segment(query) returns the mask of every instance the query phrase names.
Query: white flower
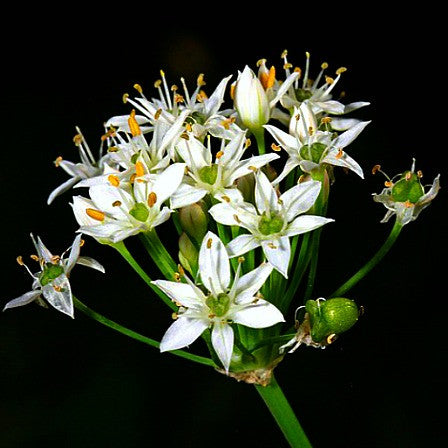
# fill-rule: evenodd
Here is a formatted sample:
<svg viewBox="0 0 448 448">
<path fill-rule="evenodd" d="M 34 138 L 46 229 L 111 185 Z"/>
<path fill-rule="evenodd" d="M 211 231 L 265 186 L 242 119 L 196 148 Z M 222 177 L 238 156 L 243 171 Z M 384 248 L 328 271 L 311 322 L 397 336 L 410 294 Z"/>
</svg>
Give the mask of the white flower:
<svg viewBox="0 0 448 448">
<path fill-rule="evenodd" d="M 121 183 L 118 177 L 111 176 L 109 184 L 94 185 L 89 189 L 90 199 L 79 196 L 74 197 L 72 207 L 81 232 L 94 237 L 100 241 L 115 243 L 138 233 L 148 231 L 168 220 L 172 211 L 169 207 L 163 206 L 164 202 L 171 196 L 181 183 L 184 174 L 185 164 L 175 163 L 158 175 L 149 174 L 142 161 L 138 160 L 135 166 L 135 173 L 133 184 Z"/>
<path fill-rule="evenodd" d="M 298 73 L 291 74 L 280 86 L 274 97 L 272 97 L 272 87 L 274 84 L 275 74 L 262 83 L 262 82 L 247 65 L 241 74 L 240 73 L 238 78 L 234 87 L 234 104 L 242 123 L 253 132 L 259 131 L 269 120 L 277 103 L 287 91 L 297 77 Z"/>
<path fill-rule="evenodd" d="M 57 310 L 74 318 L 74 312 L 71 288 L 68 278 L 75 264 L 79 264 L 90 267 L 104 273 L 104 269 L 102 265 L 92 258 L 80 256 L 81 238 L 81 233 L 75 239 L 71 247 L 68 258 L 64 258 L 65 253 L 60 256 L 53 256 L 38 237 L 36 242 L 32 234 L 31 237 L 37 253 L 33 258 L 39 262 L 41 270 L 33 275 L 29 269 L 23 262 L 21 257 L 18 257 L 19 264 L 24 266 L 33 278 L 32 290 L 15 299 L 11 300 L 5 305 L 4 310 L 25 305 L 34 301 L 41 301 L 40 296 L 42 296 Z"/>
<path fill-rule="evenodd" d="M 333 220 L 319 216 L 310 215 L 298 216 L 306 212 L 312 207 L 320 192 L 321 183 L 316 181 L 307 181 L 293 187 L 278 197 L 272 185 L 264 173 L 258 171 L 256 175 L 255 198 L 256 207 L 249 203 L 222 203 L 213 206 L 209 211 L 216 221 L 225 225 L 238 226 L 246 229 L 251 233 L 238 236 L 226 246 L 231 257 L 236 257 L 261 246 L 268 261 L 286 278 L 290 259 L 290 246 L 289 237 L 311 231 Z"/>
<path fill-rule="evenodd" d="M 357 137 L 371 121 L 361 122 L 355 125 L 335 138 L 332 132 L 318 130 L 318 126 L 315 115 L 308 103 L 304 101 L 299 108 L 295 108 L 290 121 L 289 134 L 272 125 L 266 125 L 265 128 L 287 152 L 289 157 L 282 172 L 273 183 L 277 184 L 283 179 L 297 166 L 307 173 L 319 169 L 323 165 L 330 165 L 348 168 L 363 178 L 363 171 L 357 162 L 345 153 L 343 149 L 354 141 Z"/>
<path fill-rule="evenodd" d="M 244 152 L 247 148 L 245 132 L 241 131 L 226 145 L 223 139 L 221 150 L 217 153 L 215 163 L 212 162 L 212 154 L 209 141 L 208 148 L 195 138 L 184 139 L 177 147 L 178 152 L 187 165 L 188 169 L 188 174 L 178 189 L 171 198 L 172 209 L 182 207 L 198 201 L 208 194 L 219 200 L 228 200 L 237 201 L 242 200 L 241 194 L 234 184 L 235 180 L 248 174 L 279 157 L 277 154 L 270 154 L 255 156 L 241 161 Z"/>
<path fill-rule="evenodd" d="M 395 213 L 397 221 L 403 226 L 409 223 L 417 218 L 422 210 L 428 206 L 437 195 L 440 188 L 440 174 L 435 178 L 427 193 L 421 184 L 420 179 L 422 175 L 421 171 L 415 172 L 415 159 L 414 159 L 411 170 L 397 176 L 399 180 L 390 179 L 386 182 L 386 186 L 380 194 L 373 195 L 375 201 L 383 204 L 388 210 L 381 222 L 385 224 Z M 376 166 L 373 172 L 379 171 L 380 167 Z"/>
<path fill-rule="evenodd" d="M 162 340 L 160 348 L 161 352 L 175 350 L 187 346 L 197 339 L 207 328 L 212 327 L 211 339 L 213 347 L 227 372 L 230 366 L 234 342 L 234 334 L 231 323 L 239 324 L 253 328 L 265 328 L 284 321 L 282 314 L 276 307 L 258 296 L 257 293 L 272 271 L 272 266 L 266 263 L 240 277 L 240 264 L 230 288 L 231 276 L 229 258 L 223 243 L 214 233 L 208 232 L 204 238 L 199 252 L 199 271 L 206 293 L 186 277 L 187 283 L 181 283 L 162 280 L 158 280 L 153 282 L 173 300 L 181 306 L 175 322 L 169 327 Z"/>
</svg>

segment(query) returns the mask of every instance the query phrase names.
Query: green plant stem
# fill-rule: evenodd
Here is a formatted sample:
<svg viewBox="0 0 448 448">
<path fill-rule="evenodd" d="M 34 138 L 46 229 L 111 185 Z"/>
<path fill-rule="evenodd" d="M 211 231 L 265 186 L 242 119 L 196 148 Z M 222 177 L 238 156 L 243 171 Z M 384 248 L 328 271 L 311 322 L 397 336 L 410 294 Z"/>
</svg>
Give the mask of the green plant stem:
<svg viewBox="0 0 448 448">
<path fill-rule="evenodd" d="M 257 385 L 255 386 L 257 391 L 260 395 L 292 448 L 311 448 L 311 445 L 304 431 L 276 380 L 274 376 L 272 376 L 270 384 L 265 387 Z"/>
<path fill-rule="evenodd" d="M 340 297 L 348 291 L 354 286 L 368 273 L 378 264 L 389 251 L 395 242 L 399 235 L 403 226 L 396 220 L 395 225 L 394 225 L 390 234 L 385 242 L 374 256 L 360 269 L 354 275 L 335 291 L 329 297 Z"/>
<path fill-rule="evenodd" d="M 265 154 L 265 143 L 264 132 L 264 128 L 260 128 L 262 129 L 253 132 L 254 135 L 257 143 L 259 155 L 261 155 Z"/>
<path fill-rule="evenodd" d="M 153 347 L 158 348 L 160 347 L 160 343 L 148 337 L 144 336 L 117 323 L 92 310 L 83 303 L 80 300 L 73 296 L 74 306 L 89 317 L 110 328 L 131 338 L 139 341 Z M 184 358 L 197 363 L 213 367 L 217 366 L 211 359 L 189 353 L 182 350 L 175 350 L 168 353 Z"/>
<path fill-rule="evenodd" d="M 149 287 L 157 294 L 160 299 L 173 310 L 176 311 L 177 307 L 162 291 L 153 284 L 151 279 L 141 267 L 133 257 L 126 247 L 123 241 L 109 245 L 119 252 L 120 254 Z"/>
<path fill-rule="evenodd" d="M 321 230 L 320 228 L 315 230 L 312 237 L 311 252 L 312 255 L 310 269 L 308 276 L 307 284 L 305 293 L 304 298 L 304 303 L 309 300 L 312 294 L 314 286 L 314 283 L 316 275 L 318 262 L 318 255 L 320 240 Z"/>
</svg>

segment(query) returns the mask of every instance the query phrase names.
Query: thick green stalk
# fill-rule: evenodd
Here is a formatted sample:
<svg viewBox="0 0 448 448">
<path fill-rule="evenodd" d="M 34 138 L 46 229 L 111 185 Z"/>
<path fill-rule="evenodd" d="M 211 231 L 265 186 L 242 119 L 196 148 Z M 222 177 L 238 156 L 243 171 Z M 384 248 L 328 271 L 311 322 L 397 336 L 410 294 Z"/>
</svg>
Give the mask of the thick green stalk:
<svg viewBox="0 0 448 448">
<path fill-rule="evenodd" d="M 92 310 L 83 303 L 80 300 L 73 296 L 74 306 L 89 317 L 110 328 L 129 337 L 156 348 L 160 348 L 160 343 L 148 337 L 144 336 L 117 323 Z M 182 350 L 175 350 L 168 353 L 170 353 L 197 363 L 213 367 L 217 366 L 211 359 L 189 353 Z"/>
<path fill-rule="evenodd" d="M 262 129 L 253 132 L 254 135 L 257 143 L 259 155 L 262 155 L 266 153 L 265 147 L 264 128 L 260 128 Z"/>
<path fill-rule="evenodd" d="M 286 439 L 292 448 L 311 448 L 311 445 L 304 431 L 276 380 L 273 375 L 270 384 L 265 387 L 259 385 L 255 386 L 257 391 L 260 395 L 274 418 Z"/>
<path fill-rule="evenodd" d="M 128 263 L 143 280 L 164 302 L 167 305 L 173 310 L 176 311 L 177 307 L 161 290 L 152 283 L 151 279 L 132 256 L 126 247 L 123 241 L 109 245 L 117 250 Z"/>
<path fill-rule="evenodd" d="M 340 297 L 348 291 L 354 286 L 372 269 L 377 265 L 388 252 L 395 242 L 399 235 L 403 226 L 397 220 L 390 234 L 385 242 L 378 251 L 365 265 L 340 287 L 329 296 L 332 297 Z"/>
</svg>

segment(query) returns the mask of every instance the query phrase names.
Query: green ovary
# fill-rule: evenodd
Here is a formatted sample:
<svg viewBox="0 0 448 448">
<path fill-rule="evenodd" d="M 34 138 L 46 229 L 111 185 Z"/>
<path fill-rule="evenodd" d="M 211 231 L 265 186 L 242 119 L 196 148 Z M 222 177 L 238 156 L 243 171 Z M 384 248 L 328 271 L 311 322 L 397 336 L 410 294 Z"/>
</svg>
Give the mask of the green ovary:
<svg viewBox="0 0 448 448">
<path fill-rule="evenodd" d="M 148 209 L 144 203 L 136 203 L 133 208 L 129 211 L 129 214 L 139 221 L 144 222 L 148 219 L 149 213 Z"/>
<path fill-rule="evenodd" d="M 258 231 L 264 235 L 269 235 L 274 234 L 280 232 L 283 228 L 284 223 L 284 219 L 278 215 L 272 213 L 269 218 L 264 212 L 258 225 Z"/>
<path fill-rule="evenodd" d="M 217 297 L 209 296 L 206 300 L 206 305 L 210 308 L 210 312 L 217 317 L 223 317 L 228 311 L 230 307 L 231 301 L 230 297 L 224 293 L 220 293 Z"/>
<path fill-rule="evenodd" d="M 392 192 L 391 197 L 395 202 L 404 202 L 408 201 L 414 204 L 424 195 L 424 190 L 417 175 L 411 172 L 406 172 L 403 176 L 392 188 Z M 408 179 L 405 179 L 407 175 Z"/>
<path fill-rule="evenodd" d="M 64 273 L 64 269 L 61 265 L 57 265 L 50 263 L 46 263 L 46 264 L 41 275 L 39 279 L 40 285 L 44 286 L 50 283 Z"/>
<path fill-rule="evenodd" d="M 310 145 L 312 146 L 304 145 L 300 150 L 300 155 L 303 159 L 311 161 L 315 163 L 319 163 L 325 150 L 327 147 L 326 145 L 322 143 L 317 142 Z"/>
<path fill-rule="evenodd" d="M 212 166 L 205 166 L 200 169 L 198 175 L 199 173 L 199 178 L 204 182 L 213 186 L 216 181 L 218 174 L 218 165 L 214 164 L 210 165 Z"/>
<path fill-rule="evenodd" d="M 312 94 L 313 93 L 309 90 L 301 88 L 297 88 L 295 92 L 298 101 L 302 102 L 311 98 Z"/>
</svg>

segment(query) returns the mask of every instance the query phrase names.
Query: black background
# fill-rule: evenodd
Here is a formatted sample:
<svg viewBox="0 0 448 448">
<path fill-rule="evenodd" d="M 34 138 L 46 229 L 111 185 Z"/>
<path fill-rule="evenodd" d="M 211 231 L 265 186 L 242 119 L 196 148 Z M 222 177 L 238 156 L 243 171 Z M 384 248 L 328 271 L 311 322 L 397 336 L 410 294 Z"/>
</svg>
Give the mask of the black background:
<svg viewBox="0 0 448 448">
<path fill-rule="evenodd" d="M 366 180 L 338 172 L 328 212 L 338 223 L 325 229 L 316 288 L 317 296 L 329 294 L 375 252 L 392 226 L 378 223 L 386 210 L 371 200 L 371 193 L 381 190 L 382 178 L 370 176 L 370 168 L 378 162 L 391 175 L 409 168 L 414 156 L 428 183 L 440 172 L 443 188 L 446 149 L 445 76 L 440 66 L 444 51 L 440 12 L 429 7 L 392 13 L 385 8 L 366 4 L 330 10 L 322 5 L 256 5 L 244 15 L 237 5 L 216 5 L 215 13 L 206 5 L 185 5 L 179 9 L 146 12 L 131 4 L 93 16 L 92 8 L 18 10 L 6 16 L 16 26 L 3 34 L 1 166 L 2 252 L 0 305 L 30 289 L 30 278 L 14 261 L 19 253 L 25 257 L 33 251 L 28 235 L 31 231 L 41 236 L 51 250 L 58 254 L 71 244 L 77 226 L 68 204 L 70 193 L 58 198 L 50 208 L 45 204 L 49 192 L 67 177 L 51 163 L 59 154 L 72 161 L 77 157 L 72 141 L 75 125 L 80 126 L 91 147 L 96 148 L 107 117 L 130 112 L 120 99 L 138 81 L 149 95 L 162 67 L 172 83 L 184 75 L 192 86 L 198 73 L 205 73 L 209 93 L 220 79 L 263 57 L 280 68 L 280 53 L 287 47 L 292 64 L 303 66 L 305 50 L 311 51 L 314 71 L 325 59 L 333 70 L 342 65 L 349 67 L 341 83 L 350 100 L 372 101 L 372 105 L 356 115 L 374 121 L 348 151 L 365 168 Z M 232 381 L 211 370 L 159 352 L 103 327 L 78 313 L 73 321 L 59 313 L 32 305 L 0 314 L 0 447 L 180 447 L 230 446 L 282 447 L 286 444 L 253 387 Z M 325 351 L 302 348 L 278 366 L 277 377 L 315 447 L 422 447 L 443 445 L 444 400 L 445 316 L 446 193 L 444 189 L 417 221 L 407 226 L 391 254 L 349 295 L 367 310 L 356 326 Z M 75 294 L 95 309 L 143 334 L 160 339 L 170 322 L 170 313 L 149 293 L 142 282 L 113 251 L 88 238 L 84 253 L 100 260 L 106 267 L 107 276 L 79 267 L 71 278 Z M 155 271 L 143 257 L 143 265 Z M 202 351 L 200 341 L 192 348 Z"/>
</svg>

